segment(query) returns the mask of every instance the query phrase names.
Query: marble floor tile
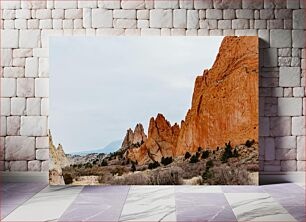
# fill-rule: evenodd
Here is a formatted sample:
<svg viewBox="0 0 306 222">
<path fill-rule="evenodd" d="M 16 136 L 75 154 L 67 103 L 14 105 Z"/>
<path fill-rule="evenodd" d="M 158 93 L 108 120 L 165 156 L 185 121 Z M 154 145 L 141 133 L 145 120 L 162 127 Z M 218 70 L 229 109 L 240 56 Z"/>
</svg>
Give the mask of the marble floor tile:
<svg viewBox="0 0 306 222">
<path fill-rule="evenodd" d="M 36 193 L 40 191 L 45 187 L 48 185 L 44 183 L 2 183 L 0 187 L 0 196 L 1 201 L 0 205 L 1 219 L 2 219 L 12 212 L 12 211 L 35 195 Z"/>
<path fill-rule="evenodd" d="M 236 221 L 236 218 L 223 193 L 176 193 L 176 211 L 177 221 L 185 221 L 183 222 L 190 221 L 227 221 L 232 222 Z"/>
<path fill-rule="evenodd" d="M 2 185 L 1 183 L 0 189 L 1 193 L 32 193 L 30 194 L 36 193 L 40 191 L 44 188 L 48 186 L 48 184 L 44 183 L 3 183 Z"/>
<path fill-rule="evenodd" d="M 180 186 L 175 186 L 175 192 L 178 193 L 222 193 L 221 186 L 195 186 L 187 185 L 184 185 Z"/>
<path fill-rule="evenodd" d="M 126 187 L 117 188 L 105 187 L 85 187 L 82 191 L 69 207 L 58 221 L 107 221 L 109 222 L 114 221 L 118 221 L 124 204 L 129 190 L 127 185 Z"/>
<path fill-rule="evenodd" d="M 174 186 L 131 186 L 124 206 L 120 217 L 120 221 L 165 221 L 169 222 L 172 221 L 176 221 L 175 208 L 175 203 Z"/>
<path fill-rule="evenodd" d="M 278 184 L 264 185 L 260 187 L 266 192 L 269 193 L 305 193 L 305 189 L 304 189 L 301 187 L 294 183 L 280 183 L 282 184 Z"/>
<path fill-rule="evenodd" d="M 261 221 L 259 222 L 266 221 L 279 221 L 277 222 L 284 221 L 288 222 L 291 221 L 296 221 L 288 212 L 267 193 L 224 193 L 238 221 Z"/>
<path fill-rule="evenodd" d="M 221 186 L 222 191 L 225 193 L 260 193 L 264 192 L 262 188 L 259 186 L 240 185 L 229 185 L 227 186 Z"/>
<path fill-rule="evenodd" d="M 283 206 L 297 221 L 301 222 L 305 222 L 306 221 L 305 212 L 306 214 L 305 209 L 305 205 L 301 205 L 297 206 Z"/>
<path fill-rule="evenodd" d="M 270 193 L 274 200 L 278 202 L 282 205 L 295 206 L 305 206 L 305 193 L 285 193 L 287 194 L 281 193 Z"/>
<path fill-rule="evenodd" d="M 17 206 L 23 203 L 35 195 L 35 194 L 16 193 L 15 193 L 5 193 L 1 195 L 1 205 L 15 205 Z"/>
<path fill-rule="evenodd" d="M 52 221 L 56 220 L 60 217 L 73 201 L 81 191 L 84 188 L 81 186 L 75 187 L 61 186 L 51 187 L 53 186 L 48 186 L 17 208 L 11 213 L 6 217 L 5 217 L 3 221 Z"/>
</svg>

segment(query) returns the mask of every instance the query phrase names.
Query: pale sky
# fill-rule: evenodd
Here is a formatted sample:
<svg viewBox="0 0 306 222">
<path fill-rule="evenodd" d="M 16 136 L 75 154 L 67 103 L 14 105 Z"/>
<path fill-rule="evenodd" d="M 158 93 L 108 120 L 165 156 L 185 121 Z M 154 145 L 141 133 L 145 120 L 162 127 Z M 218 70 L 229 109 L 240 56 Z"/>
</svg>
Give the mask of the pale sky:
<svg viewBox="0 0 306 222">
<path fill-rule="evenodd" d="M 146 135 L 150 117 L 156 117 L 158 113 L 162 113 L 171 124 L 180 123 L 184 118 L 188 109 L 190 108 L 195 78 L 203 73 L 204 69 L 210 68 L 213 64 L 223 37 L 206 37 L 201 37 L 58 37 L 50 38 L 50 109 L 49 124 L 55 143 L 61 143 L 66 153 L 102 148 L 113 141 L 123 139 L 128 128 L 134 128 L 137 123 L 143 123 Z"/>
</svg>

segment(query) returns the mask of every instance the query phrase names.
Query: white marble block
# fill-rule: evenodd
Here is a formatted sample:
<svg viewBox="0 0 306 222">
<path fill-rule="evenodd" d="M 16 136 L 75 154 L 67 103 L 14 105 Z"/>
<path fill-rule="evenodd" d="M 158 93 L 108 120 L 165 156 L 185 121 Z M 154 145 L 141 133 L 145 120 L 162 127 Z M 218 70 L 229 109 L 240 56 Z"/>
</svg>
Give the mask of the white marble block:
<svg viewBox="0 0 306 222">
<path fill-rule="evenodd" d="M 112 11 L 111 10 L 101 9 L 93 9 L 92 12 L 92 27 L 95 28 L 105 28 L 112 27 L 113 19 Z"/>
<path fill-rule="evenodd" d="M 177 9 L 173 10 L 173 27 L 176 28 L 186 28 L 187 26 L 187 13 L 186 9 Z"/>
<path fill-rule="evenodd" d="M 47 117 L 43 116 L 22 116 L 21 119 L 21 123 L 20 134 L 23 136 L 46 136 L 47 134 Z"/>
<path fill-rule="evenodd" d="M 18 78 L 17 81 L 17 96 L 20 97 L 33 97 L 34 95 L 34 79 L 32 78 Z"/>
<path fill-rule="evenodd" d="M 20 30 L 19 46 L 22 48 L 35 48 L 40 47 L 40 30 L 33 29 L 31 30 Z"/>
<path fill-rule="evenodd" d="M 7 118 L 7 135 L 11 136 L 15 136 L 20 134 L 20 118 L 21 120 L 20 116 L 10 116 L 8 117 Z"/>
<path fill-rule="evenodd" d="M 35 116 L 40 115 L 41 102 L 41 98 L 28 98 L 26 102 L 26 114 L 29 116 Z"/>
<path fill-rule="evenodd" d="M 5 142 L 5 159 L 8 160 L 34 160 L 35 158 L 35 141 L 34 137 L 16 136 L 7 136 Z"/>
<path fill-rule="evenodd" d="M 35 81 L 35 97 L 48 97 L 49 95 L 49 79 L 47 78 L 36 78 Z"/>
<path fill-rule="evenodd" d="M 153 28 L 171 28 L 172 26 L 172 10 L 154 9 L 155 10 L 150 10 L 150 27 Z"/>
<path fill-rule="evenodd" d="M 31 58 L 26 58 L 25 69 L 25 77 L 37 77 L 38 75 L 38 58 L 36 57 L 29 57 Z"/>
<path fill-rule="evenodd" d="M 278 115 L 281 116 L 298 116 L 302 115 L 302 98 L 293 98 L 287 97 L 289 98 L 278 98 Z"/>
<path fill-rule="evenodd" d="M 300 86 L 300 81 L 301 71 L 299 67 L 280 67 L 279 78 L 279 86 L 286 87 L 295 87 Z"/>
<path fill-rule="evenodd" d="M 1 78 L 1 97 L 12 97 L 16 96 L 16 79 L 14 78 Z"/>
<path fill-rule="evenodd" d="M 39 149 L 48 149 L 49 147 L 49 138 L 46 136 L 42 136 L 44 137 L 36 137 L 36 148 Z"/>
<path fill-rule="evenodd" d="M 305 135 L 305 116 L 300 116 L 298 117 L 292 117 L 292 135 L 295 135 L 300 136 Z"/>
<path fill-rule="evenodd" d="M 19 45 L 18 40 L 19 34 L 18 30 L 8 29 L 4 29 L 6 30 L 1 30 L 1 48 L 18 48 Z"/>
<path fill-rule="evenodd" d="M 26 100 L 27 99 L 23 98 L 16 97 L 11 99 L 11 115 L 25 115 L 26 101 Z"/>
</svg>

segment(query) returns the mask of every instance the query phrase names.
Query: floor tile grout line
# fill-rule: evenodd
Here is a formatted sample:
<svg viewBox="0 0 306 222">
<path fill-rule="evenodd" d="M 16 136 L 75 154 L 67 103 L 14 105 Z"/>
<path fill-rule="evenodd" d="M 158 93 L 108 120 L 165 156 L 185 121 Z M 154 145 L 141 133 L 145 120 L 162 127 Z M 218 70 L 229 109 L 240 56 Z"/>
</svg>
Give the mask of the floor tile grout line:
<svg viewBox="0 0 306 222">
<path fill-rule="evenodd" d="M 81 193 L 85 187 L 86 186 L 82 186 L 82 189 L 80 191 L 71 202 L 66 208 L 63 212 L 59 217 L 59 218 L 56 219 L 57 222 L 65 213 L 74 202 Z"/>
<path fill-rule="evenodd" d="M 129 185 L 128 188 L 128 190 L 125 198 L 122 206 L 120 212 L 120 214 L 117 221 L 119 222 L 122 214 L 123 210 L 124 207 L 129 194 L 131 187 L 131 185 Z"/>
<path fill-rule="evenodd" d="M 31 199 L 36 195 L 46 188 L 48 185 L 47 183 L 46 186 L 42 187 L 41 190 L 35 193 L 33 193 L 33 195 L 27 199 L 23 201 L 15 207 L 14 207 L 12 211 L 2 219 L 0 217 L 0 222 L 1 220 L 5 220 L 5 218 L 6 218 L 11 214 L 17 209 L 23 205 L 25 203 Z"/>
<path fill-rule="evenodd" d="M 232 212 L 236 219 L 236 222 L 238 222 L 238 220 L 237 216 L 234 211 L 231 205 L 228 200 L 227 196 L 225 195 L 225 191 L 224 193 L 222 187 L 221 189 L 226 201 L 228 204 Z"/>
</svg>

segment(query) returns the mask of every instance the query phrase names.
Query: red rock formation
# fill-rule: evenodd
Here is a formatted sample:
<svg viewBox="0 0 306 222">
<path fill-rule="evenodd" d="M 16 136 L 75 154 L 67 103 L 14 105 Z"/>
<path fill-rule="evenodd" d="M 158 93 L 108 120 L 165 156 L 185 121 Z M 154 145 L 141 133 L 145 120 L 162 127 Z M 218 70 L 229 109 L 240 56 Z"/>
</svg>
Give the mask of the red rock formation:
<svg viewBox="0 0 306 222">
<path fill-rule="evenodd" d="M 178 124 L 171 125 L 165 118 L 162 114 L 158 114 L 155 120 L 153 117 L 150 120 L 148 132 L 148 140 L 139 148 L 129 149 L 127 155 L 129 159 L 133 160 L 137 160 L 138 163 L 141 164 L 151 161 L 160 161 L 163 156 L 174 156 L 178 137 L 180 130 Z"/>
<path fill-rule="evenodd" d="M 209 70 L 205 70 L 202 76 L 198 76 L 195 83 L 191 109 L 188 112 L 185 119 L 181 124 L 181 131 L 179 137 L 175 155 L 183 155 L 187 151 L 195 152 L 200 147 L 214 149 L 218 146 L 222 146 L 230 140 L 233 145 L 245 143 L 246 139 L 254 139 L 258 141 L 258 37 L 225 37 L 223 40 L 213 67 Z"/>
<path fill-rule="evenodd" d="M 130 148 L 134 148 L 138 147 L 147 141 L 147 137 L 144 132 L 144 128 L 143 128 L 142 124 L 138 123 L 135 128 L 134 131 L 130 128 L 128 129 L 125 137 L 122 143 L 120 151 L 125 151 Z"/>
<path fill-rule="evenodd" d="M 209 70 L 205 70 L 202 76 L 196 78 L 191 108 L 187 113 L 185 120 L 181 122 L 181 129 L 176 123 L 173 127 L 160 113 L 155 120 L 151 117 L 148 133 L 148 139 L 140 148 L 128 149 L 127 157 L 132 160 L 137 160 L 140 165 L 154 160 L 159 162 L 162 156 L 175 156 L 184 155 L 187 151 L 194 152 L 198 150 L 198 147 L 214 149 L 218 146 L 222 146 L 230 140 L 232 145 L 244 144 L 249 139 L 253 139 L 258 142 L 258 37 L 225 37 L 223 40 L 213 67 Z"/>
</svg>

